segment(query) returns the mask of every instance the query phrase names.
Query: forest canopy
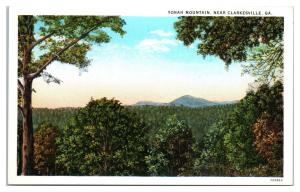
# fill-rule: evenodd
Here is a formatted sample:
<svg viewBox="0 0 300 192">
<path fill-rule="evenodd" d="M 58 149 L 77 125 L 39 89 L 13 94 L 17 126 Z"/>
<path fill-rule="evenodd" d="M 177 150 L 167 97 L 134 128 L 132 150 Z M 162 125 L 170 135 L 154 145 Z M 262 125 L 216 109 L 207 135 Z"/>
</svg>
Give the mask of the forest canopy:
<svg viewBox="0 0 300 192">
<path fill-rule="evenodd" d="M 167 176 L 283 176 L 283 86 L 281 82 L 277 82 L 271 86 L 266 84 L 262 85 L 255 91 L 249 91 L 245 97 L 237 104 L 221 106 L 205 107 L 200 110 L 179 106 L 175 107 L 155 106 L 136 107 L 122 106 L 117 100 L 111 99 L 92 100 L 83 108 L 75 109 L 36 109 L 37 115 L 45 114 L 37 118 L 39 122 L 46 121 L 61 122 L 68 114 L 72 114 L 67 124 L 60 124 L 59 131 L 55 139 L 57 145 L 46 145 L 55 147 L 54 151 L 57 151 L 55 158 L 55 175 L 108 175 Z M 192 116 L 198 119 L 199 125 L 207 125 L 205 129 L 195 129 Z M 38 158 L 49 163 L 50 156 L 42 153 Z M 36 133 L 42 134 L 41 129 L 51 125 L 40 125 Z M 59 115 L 49 116 L 50 112 L 67 115 Z M 35 146 L 40 146 L 40 140 L 35 140 Z M 39 174 L 47 175 L 53 172 L 40 172 Z M 208 117 L 212 119 L 211 123 L 205 122 Z M 46 163 L 38 169 L 45 170 Z M 186 115 L 178 117 L 183 110 Z M 217 116 L 212 115 L 217 113 L 224 114 Z M 195 137 L 197 130 L 201 132 Z M 84 164 L 81 159 L 85 159 Z M 50 166 L 48 170 L 53 170 Z"/>
</svg>

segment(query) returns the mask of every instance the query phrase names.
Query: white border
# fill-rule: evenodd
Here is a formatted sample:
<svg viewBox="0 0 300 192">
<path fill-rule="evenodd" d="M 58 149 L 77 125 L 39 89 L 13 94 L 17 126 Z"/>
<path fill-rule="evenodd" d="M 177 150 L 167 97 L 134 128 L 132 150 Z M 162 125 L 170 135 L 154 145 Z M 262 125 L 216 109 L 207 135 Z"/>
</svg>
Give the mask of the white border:
<svg viewBox="0 0 300 192">
<path fill-rule="evenodd" d="M 290 7 L 231 7 L 217 6 L 203 7 L 197 9 L 189 7 L 171 8 L 160 7 L 153 4 L 149 4 L 143 9 L 136 9 L 132 7 L 115 6 L 114 4 L 109 4 L 105 6 L 100 6 L 72 5 L 72 8 L 65 6 L 61 6 L 50 4 L 49 5 L 37 6 L 19 5 L 11 6 L 9 12 L 9 42 L 10 46 L 9 53 L 9 93 L 8 122 L 8 184 L 18 184 L 29 185 L 33 184 L 46 185 L 140 185 L 293 185 L 293 9 Z M 167 13 L 168 10 L 246 10 L 253 11 L 262 10 L 260 11 L 270 10 L 274 16 L 283 16 L 285 19 L 285 29 L 284 38 L 285 42 L 284 65 L 284 71 L 285 75 L 284 82 L 284 168 L 284 176 L 281 182 L 271 182 L 272 177 L 114 177 L 94 176 L 90 177 L 86 176 L 77 177 L 71 176 L 54 176 L 50 177 L 42 176 L 16 176 L 17 170 L 16 162 L 17 156 L 16 152 L 17 144 L 17 78 L 17 15 L 27 14 L 40 15 L 44 14 L 85 15 L 106 15 L 139 16 L 172 16 Z"/>
</svg>

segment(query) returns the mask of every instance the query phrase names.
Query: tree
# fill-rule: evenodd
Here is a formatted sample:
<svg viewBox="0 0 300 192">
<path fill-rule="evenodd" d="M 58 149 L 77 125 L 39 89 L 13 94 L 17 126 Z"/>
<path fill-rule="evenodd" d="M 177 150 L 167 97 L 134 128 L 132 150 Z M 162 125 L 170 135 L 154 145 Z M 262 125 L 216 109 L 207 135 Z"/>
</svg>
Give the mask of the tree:
<svg viewBox="0 0 300 192">
<path fill-rule="evenodd" d="M 103 98 L 99 100 L 91 100 L 86 107 L 82 108 L 68 126 L 64 127 L 61 135 L 57 142 L 59 147 L 59 155 L 56 162 L 65 170 L 60 174 L 75 175 L 100 175 L 105 176 L 128 175 L 144 175 L 146 172 L 146 166 L 144 160 L 146 153 L 146 140 L 147 128 L 143 122 L 137 117 L 135 113 L 131 112 L 126 108 L 122 106 L 118 100 Z"/>
<path fill-rule="evenodd" d="M 261 98 L 261 102 L 259 103 L 258 107 L 262 108 L 262 112 L 259 117 L 253 125 L 252 128 L 255 138 L 254 143 L 257 151 L 268 163 L 272 167 L 278 163 L 275 161 L 282 161 L 283 155 L 283 86 L 281 82 L 277 80 L 272 87 L 265 86 L 261 86 L 257 93 L 257 95 Z"/>
<path fill-rule="evenodd" d="M 237 104 L 235 108 L 230 114 L 230 118 L 226 121 L 219 122 L 211 126 L 199 148 L 200 152 L 194 164 L 194 172 L 198 175 L 230 175 L 235 176 L 239 175 L 258 176 L 278 176 L 282 175 L 283 141 L 283 84 L 279 81 L 270 86 L 266 84 L 261 85 L 256 91 L 249 91 L 245 97 Z"/>
<path fill-rule="evenodd" d="M 74 65 L 80 68 L 84 68 L 88 66 L 91 61 L 85 56 L 90 49 L 92 44 L 108 43 L 110 39 L 109 35 L 105 32 L 104 28 L 108 28 L 121 35 L 126 34 L 122 28 L 125 23 L 120 17 L 110 16 L 31 16 L 18 16 L 18 23 L 18 90 L 21 98 L 18 107 L 22 114 L 23 118 L 23 133 L 22 156 L 22 175 L 26 175 L 31 174 L 32 169 L 33 147 L 32 107 L 32 84 L 34 79 L 42 76 L 48 82 L 54 82 L 58 83 L 61 81 L 45 71 L 48 66 L 55 61 Z"/>
<path fill-rule="evenodd" d="M 50 124 L 46 123 L 39 125 L 34 134 L 34 159 L 33 157 L 34 171 L 39 175 L 55 175 L 56 171 L 56 166 L 55 162 L 57 150 L 56 139 L 57 138 L 59 134 L 59 130 L 55 127 Z"/>
<path fill-rule="evenodd" d="M 228 65 L 235 61 L 241 62 L 247 60 L 248 50 L 261 44 L 266 44 L 273 40 L 277 40 L 281 41 L 283 37 L 284 23 L 283 17 L 209 17 L 187 16 L 189 17 L 179 17 L 179 21 L 175 22 L 174 26 L 177 33 L 177 39 L 183 41 L 184 45 L 189 45 L 199 39 L 198 49 L 197 53 L 204 56 L 211 55 L 215 55 L 219 57 Z"/>
<path fill-rule="evenodd" d="M 148 165 L 148 171 L 150 175 L 171 176 L 175 176 L 183 174 L 188 171 L 192 158 L 192 147 L 194 140 L 191 129 L 189 126 L 182 121 L 178 120 L 176 116 L 172 116 L 167 119 L 165 126 L 160 128 L 151 140 L 151 145 L 150 154 L 146 157 L 146 161 Z"/>
<path fill-rule="evenodd" d="M 284 68 L 283 59 L 283 42 L 282 42 L 277 39 L 271 41 L 267 44 L 265 44 L 261 45 L 256 48 L 252 49 L 251 53 L 249 55 L 248 59 L 249 63 L 243 65 L 243 73 L 247 73 L 253 76 L 257 77 L 256 83 L 257 82 L 259 82 L 263 84 L 272 84 L 276 82 L 277 81 L 282 81 L 283 79 L 283 66 Z"/>
<path fill-rule="evenodd" d="M 255 138 L 254 143 L 257 151 L 269 164 L 273 164 L 274 161 L 278 160 L 282 160 L 283 154 L 283 144 L 282 146 L 283 140 L 283 127 L 282 122 L 272 118 L 268 113 L 264 112 L 254 125 L 252 127 Z"/>
<path fill-rule="evenodd" d="M 22 137 L 23 139 L 22 134 L 22 122 L 21 124 L 22 120 L 19 118 L 20 116 L 20 114 L 18 114 L 18 119 L 17 132 L 17 175 L 21 175 L 22 167 Z"/>
<path fill-rule="evenodd" d="M 225 122 L 221 121 L 215 123 L 209 128 L 207 132 L 203 138 L 203 140 L 197 143 L 196 152 L 196 158 L 194 162 L 193 169 L 193 174 L 199 176 L 199 175 L 204 176 L 220 176 L 229 175 L 232 169 L 227 158 L 227 154 L 225 149 L 224 139 L 224 135 L 228 132 L 228 127 Z"/>
<path fill-rule="evenodd" d="M 261 163 L 261 157 L 257 153 L 253 146 L 254 140 L 254 135 L 251 128 L 254 123 L 261 113 L 262 109 L 257 105 L 260 103 L 260 99 L 254 91 L 250 91 L 239 103 L 232 113 L 231 116 L 225 125 L 227 130 L 227 131 L 224 135 L 224 144 L 227 158 L 232 167 L 237 171 L 248 168 Z"/>
<path fill-rule="evenodd" d="M 181 16 L 178 21 L 174 23 L 174 27 L 177 33 L 177 38 L 187 46 L 199 40 L 197 53 L 204 56 L 211 55 L 217 56 L 224 61 L 227 67 L 233 62 L 242 62 L 246 61 L 249 62 L 243 65 L 243 73 L 247 73 L 258 78 L 255 80 L 261 84 L 269 83 L 269 84 L 284 80 L 283 79 L 283 55 L 284 49 L 283 43 L 284 21 L 284 17 L 205 17 L 191 16 L 185 17 Z"/>
</svg>

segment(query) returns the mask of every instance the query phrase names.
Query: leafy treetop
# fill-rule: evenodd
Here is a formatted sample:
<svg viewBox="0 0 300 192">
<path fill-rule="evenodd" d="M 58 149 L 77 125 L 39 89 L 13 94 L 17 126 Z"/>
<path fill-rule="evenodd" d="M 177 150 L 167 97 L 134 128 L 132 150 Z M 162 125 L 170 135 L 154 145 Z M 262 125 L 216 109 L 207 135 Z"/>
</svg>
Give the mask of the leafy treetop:
<svg viewBox="0 0 300 192">
<path fill-rule="evenodd" d="M 184 45 L 190 45 L 197 40 L 199 40 L 198 49 L 197 53 L 204 56 L 211 55 L 219 56 L 225 63 L 228 67 L 233 61 L 247 61 L 247 52 L 249 48 L 258 47 L 260 43 L 265 44 L 269 43 L 271 40 L 280 39 L 282 40 L 284 27 L 283 23 L 284 21 L 282 17 L 194 17 L 188 16 L 190 17 L 179 17 L 179 21 L 175 22 L 174 26 L 177 33 L 177 39 L 183 41 Z"/>
<path fill-rule="evenodd" d="M 92 44 L 108 43 L 110 38 L 107 32 L 109 29 L 123 36 L 125 32 L 122 27 L 125 25 L 125 21 L 119 17 L 115 16 L 19 16 L 19 76 L 23 76 L 32 73 L 32 78 L 39 77 L 47 66 L 54 61 L 58 61 L 74 65 L 80 68 L 86 67 L 90 61 L 86 56 L 87 53 L 90 49 Z M 29 59 L 29 63 L 24 60 Z M 25 57 L 27 53 L 29 56 Z"/>
</svg>

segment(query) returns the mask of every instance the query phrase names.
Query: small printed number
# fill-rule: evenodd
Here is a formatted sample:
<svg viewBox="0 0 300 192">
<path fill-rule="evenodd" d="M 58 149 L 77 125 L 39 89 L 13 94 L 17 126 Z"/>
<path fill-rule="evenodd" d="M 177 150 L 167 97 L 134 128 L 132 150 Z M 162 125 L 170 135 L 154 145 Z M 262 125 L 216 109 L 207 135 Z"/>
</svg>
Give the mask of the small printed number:
<svg viewBox="0 0 300 192">
<path fill-rule="evenodd" d="M 273 181 L 271 182 L 282 182 L 284 180 L 281 178 L 274 178 L 269 180 Z"/>
</svg>

